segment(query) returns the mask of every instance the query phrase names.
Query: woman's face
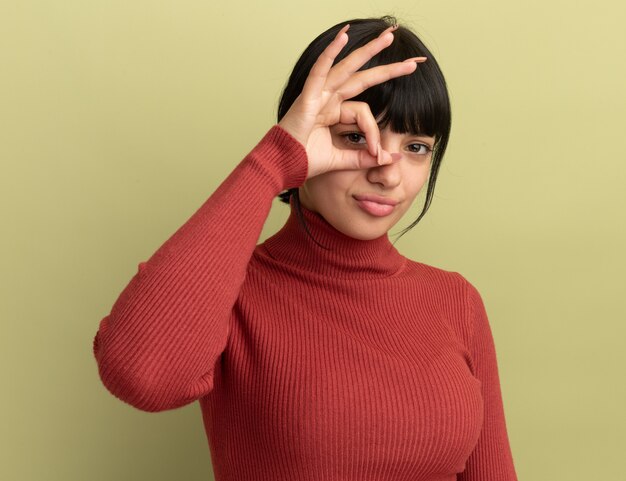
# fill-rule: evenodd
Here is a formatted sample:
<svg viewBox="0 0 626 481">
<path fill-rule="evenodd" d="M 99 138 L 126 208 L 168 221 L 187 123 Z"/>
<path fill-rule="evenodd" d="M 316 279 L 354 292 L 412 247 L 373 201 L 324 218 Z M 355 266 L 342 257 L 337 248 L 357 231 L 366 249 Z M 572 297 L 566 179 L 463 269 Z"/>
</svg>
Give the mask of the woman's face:
<svg viewBox="0 0 626 481">
<path fill-rule="evenodd" d="M 377 238 L 388 232 L 402 217 L 409 208 L 427 180 L 429 174 L 434 137 L 395 133 L 386 128 L 380 131 L 382 148 L 391 153 L 398 152 L 402 154 L 402 158 L 389 164 L 358 170 L 334 170 L 309 178 L 299 189 L 300 200 L 303 206 L 322 215 L 337 230 L 355 239 L 368 240 Z M 357 125 L 337 124 L 330 127 L 334 146 L 341 149 L 367 149 L 365 137 Z M 369 195 L 380 196 L 398 203 L 392 207 L 382 206 L 378 203 L 359 202 L 358 197 Z"/>
</svg>

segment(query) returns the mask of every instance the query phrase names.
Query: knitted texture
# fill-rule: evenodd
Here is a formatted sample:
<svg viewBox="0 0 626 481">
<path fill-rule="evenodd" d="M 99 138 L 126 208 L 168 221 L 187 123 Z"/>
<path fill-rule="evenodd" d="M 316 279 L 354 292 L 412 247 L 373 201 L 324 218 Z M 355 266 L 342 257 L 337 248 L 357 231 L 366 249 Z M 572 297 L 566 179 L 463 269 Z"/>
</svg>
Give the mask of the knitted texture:
<svg viewBox="0 0 626 481">
<path fill-rule="evenodd" d="M 507 433 L 494 342 L 485 307 L 477 289 L 462 275 L 408 259 L 397 251 L 386 234 L 374 240 L 358 240 L 342 234 L 317 213 L 301 207 L 310 232 L 323 247 L 311 240 L 299 223 L 292 200 L 288 220 L 276 234 L 256 245 L 274 199 L 282 191 L 305 183 L 308 165 L 305 148 L 281 127 L 275 124 L 192 216 L 147 261 L 139 263 L 138 270 L 102 321 L 92 343 L 102 384 L 116 397 L 141 410 L 155 412 L 174 409 L 199 400 L 216 481 L 517 481 Z"/>
</svg>

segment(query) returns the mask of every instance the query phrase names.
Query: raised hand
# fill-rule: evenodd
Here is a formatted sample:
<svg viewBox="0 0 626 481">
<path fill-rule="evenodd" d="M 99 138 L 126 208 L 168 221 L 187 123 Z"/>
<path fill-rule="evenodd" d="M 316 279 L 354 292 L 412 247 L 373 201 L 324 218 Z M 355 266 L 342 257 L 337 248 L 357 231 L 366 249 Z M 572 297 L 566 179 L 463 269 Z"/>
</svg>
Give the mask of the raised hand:
<svg viewBox="0 0 626 481">
<path fill-rule="evenodd" d="M 396 157 L 380 148 L 380 133 L 375 119 L 367 103 L 348 100 L 372 86 L 415 71 L 418 62 L 424 62 L 428 57 L 413 57 L 400 62 L 377 66 L 366 70 L 356 71 L 366 62 L 393 42 L 393 32 L 398 26 L 389 27 L 376 38 L 352 52 L 337 64 L 332 66 L 334 60 L 347 42 L 348 24 L 340 30 L 335 38 L 325 49 L 312 67 L 306 80 L 302 91 L 278 124 L 306 147 L 308 158 L 308 178 L 333 170 L 348 169 L 361 169 L 392 162 Z M 333 144 L 329 127 L 339 123 L 346 124 L 357 124 L 364 133 L 369 149 L 338 149 Z"/>
</svg>

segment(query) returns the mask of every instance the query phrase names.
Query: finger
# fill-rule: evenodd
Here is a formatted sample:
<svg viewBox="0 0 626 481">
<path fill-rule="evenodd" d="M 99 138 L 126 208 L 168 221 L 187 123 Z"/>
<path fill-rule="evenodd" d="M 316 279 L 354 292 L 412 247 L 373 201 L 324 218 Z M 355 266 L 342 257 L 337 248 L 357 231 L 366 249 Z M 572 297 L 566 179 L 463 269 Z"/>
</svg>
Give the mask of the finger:
<svg viewBox="0 0 626 481">
<path fill-rule="evenodd" d="M 365 134 L 369 152 L 372 156 L 380 158 L 378 146 L 380 142 L 380 130 L 368 104 L 364 102 L 350 101 L 344 101 L 340 107 L 340 117 L 339 122 L 343 124 L 347 124 L 351 125 L 356 124 L 361 132 Z"/>
<path fill-rule="evenodd" d="M 406 62 L 398 62 L 375 67 L 355 73 L 342 85 L 336 90 L 336 94 L 339 96 L 340 100 L 345 100 L 353 97 L 361 93 L 371 87 L 397 77 L 413 73 L 417 68 L 417 63 L 421 63 L 425 61 L 426 57 L 420 57 L 421 60 Z"/>
<path fill-rule="evenodd" d="M 341 165 L 340 169 L 364 169 L 378 166 L 377 157 L 372 155 L 365 149 L 337 149 L 338 164 Z"/>
<path fill-rule="evenodd" d="M 326 84 L 326 89 L 332 91 L 343 83 L 355 72 L 375 55 L 393 43 L 394 37 L 392 32 L 399 27 L 395 25 L 384 30 L 379 36 L 360 48 L 356 49 L 334 66 L 330 71 Z"/>
<path fill-rule="evenodd" d="M 348 23 L 340 30 L 333 41 L 325 48 L 316 61 L 311 69 L 303 87 L 302 94 L 304 98 L 315 98 L 319 97 L 326 82 L 328 73 L 331 68 L 335 58 L 347 43 L 348 37 L 344 33 L 348 30 L 350 25 Z"/>
<path fill-rule="evenodd" d="M 337 153 L 338 163 L 337 165 L 341 165 L 337 170 L 346 169 L 363 169 L 382 166 L 391 164 L 401 159 L 402 158 L 402 154 L 396 152 L 392 153 L 385 151 L 381 148 L 380 161 L 377 156 L 373 156 L 365 149 L 335 149 Z"/>
</svg>

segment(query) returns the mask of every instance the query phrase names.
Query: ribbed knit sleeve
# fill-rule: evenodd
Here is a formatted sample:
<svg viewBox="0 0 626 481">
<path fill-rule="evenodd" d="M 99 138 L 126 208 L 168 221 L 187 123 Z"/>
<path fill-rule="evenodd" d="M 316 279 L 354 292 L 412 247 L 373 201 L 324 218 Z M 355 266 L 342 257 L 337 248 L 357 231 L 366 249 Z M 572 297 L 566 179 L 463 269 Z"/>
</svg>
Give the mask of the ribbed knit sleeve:
<svg viewBox="0 0 626 481">
<path fill-rule="evenodd" d="M 305 147 L 279 126 L 275 124 L 205 202 L 147 261 L 139 263 L 138 270 L 116 300 L 109 314 L 101 320 L 93 342 L 93 350 L 102 382 L 113 395 L 138 409 L 154 412 L 177 408 L 196 400 L 212 390 L 214 365 L 227 344 L 231 312 L 245 277 L 248 264 L 272 205 L 273 198 L 286 189 L 300 186 L 306 180 L 308 165 Z"/>
<path fill-rule="evenodd" d="M 470 349 L 474 371 L 474 376 L 481 381 L 481 387 L 484 404 L 484 418 L 482 430 L 476 446 L 466 462 L 466 469 L 458 475 L 458 481 L 517 481 L 516 474 L 508 437 L 500 385 L 495 346 L 485 307 L 479 292 L 471 283 L 466 282 L 466 293 L 469 306 L 469 322 L 472 327 L 472 339 Z"/>
</svg>

